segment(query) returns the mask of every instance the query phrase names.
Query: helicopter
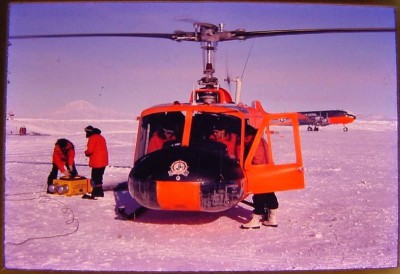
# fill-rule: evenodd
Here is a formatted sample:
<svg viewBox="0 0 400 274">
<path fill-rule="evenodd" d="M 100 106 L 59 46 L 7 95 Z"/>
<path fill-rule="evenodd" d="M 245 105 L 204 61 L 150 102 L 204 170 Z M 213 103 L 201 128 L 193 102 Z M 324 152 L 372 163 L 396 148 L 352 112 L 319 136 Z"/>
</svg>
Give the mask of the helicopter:
<svg viewBox="0 0 400 274">
<path fill-rule="evenodd" d="M 128 177 L 128 189 L 131 196 L 144 208 L 158 210 L 219 212 L 227 210 L 242 202 L 248 203 L 245 199 L 252 194 L 292 190 L 305 188 L 305 179 L 299 126 L 303 121 L 298 112 L 272 113 L 266 112 L 258 100 L 253 101 L 250 106 L 242 103 L 240 99 L 241 89 L 241 79 L 236 80 L 236 92 L 234 100 L 229 91 L 221 87 L 218 78 L 214 76 L 214 56 L 219 42 L 288 35 L 299 35 L 370 32 L 394 32 L 393 28 L 308 29 L 286 30 L 247 31 L 240 29 L 230 31 L 224 30 L 224 24 L 215 25 L 210 23 L 194 22 L 194 31 L 176 31 L 172 33 L 109 33 L 26 35 L 10 36 L 11 39 L 89 37 L 134 37 L 167 39 L 178 42 L 191 42 L 200 43 L 204 55 L 203 75 L 189 93 L 189 102 L 176 101 L 151 107 L 142 111 L 138 120 L 138 130 L 134 155 L 134 163 Z M 267 164 L 255 165 L 252 160 L 262 139 L 266 140 L 269 160 Z M 223 130 L 230 135 L 231 144 L 219 142 L 211 138 L 213 132 Z M 245 147 L 245 130 L 249 125 L 257 130 L 250 148 Z M 158 142 L 158 147 L 154 149 L 152 140 L 158 133 L 174 137 L 165 142 Z M 318 116 L 311 113 L 302 113 L 308 122 Z M 330 120 L 333 112 L 327 112 Z"/>
</svg>

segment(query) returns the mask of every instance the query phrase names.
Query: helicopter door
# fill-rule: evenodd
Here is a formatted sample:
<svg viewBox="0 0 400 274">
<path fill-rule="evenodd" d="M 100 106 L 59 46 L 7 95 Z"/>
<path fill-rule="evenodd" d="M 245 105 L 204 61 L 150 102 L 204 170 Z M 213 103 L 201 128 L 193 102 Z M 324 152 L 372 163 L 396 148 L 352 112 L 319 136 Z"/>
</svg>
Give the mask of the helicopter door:
<svg viewBox="0 0 400 274">
<path fill-rule="evenodd" d="M 263 119 L 259 127 L 246 159 L 245 160 L 245 171 L 248 181 L 248 193 L 263 193 L 304 188 L 304 177 L 299 128 L 297 117 L 296 113 L 285 113 L 283 114 L 266 114 Z M 268 155 L 266 164 L 254 164 L 254 156 L 260 148 Z"/>
</svg>

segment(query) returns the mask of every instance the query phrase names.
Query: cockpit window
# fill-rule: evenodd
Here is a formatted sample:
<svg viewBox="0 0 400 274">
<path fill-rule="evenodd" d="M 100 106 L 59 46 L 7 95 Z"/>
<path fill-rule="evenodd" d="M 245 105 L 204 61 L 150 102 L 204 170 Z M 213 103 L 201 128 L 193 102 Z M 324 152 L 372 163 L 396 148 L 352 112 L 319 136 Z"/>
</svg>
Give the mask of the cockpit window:
<svg viewBox="0 0 400 274">
<path fill-rule="evenodd" d="M 136 147 L 137 152 L 135 160 L 139 158 L 145 154 L 161 149 L 168 145 L 174 144 L 175 145 L 179 145 L 182 139 L 183 130 L 185 119 L 185 114 L 179 111 L 173 112 L 165 112 L 152 114 L 144 117 L 143 116 L 140 133 L 138 136 L 137 149 Z"/>
<path fill-rule="evenodd" d="M 193 116 L 190 140 L 190 146 L 198 146 L 211 151 L 215 151 L 217 153 L 221 153 L 233 159 L 237 159 L 239 154 L 240 137 L 241 133 L 241 121 L 239 118 L 222 114 L 198 113 Z"/>
</svg>

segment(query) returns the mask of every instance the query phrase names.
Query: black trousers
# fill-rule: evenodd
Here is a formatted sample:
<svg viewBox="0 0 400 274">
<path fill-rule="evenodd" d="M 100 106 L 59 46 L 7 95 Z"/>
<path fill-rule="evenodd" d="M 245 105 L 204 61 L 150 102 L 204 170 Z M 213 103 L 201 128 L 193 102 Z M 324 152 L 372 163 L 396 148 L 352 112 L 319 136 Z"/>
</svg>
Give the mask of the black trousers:
<svg viewBox="0 0 400 274">
<path fill-rule="evenodd" d="M 274 192 L 271 193 L 255 194 L 254 194 L 252 200 L 253 198 L 254 208 L 253 213 L 255 214 L 262 215 L 266 214 L 266 210 L 273 209 L 277 209 L 279 205 L 277 198 Z"/>
<path fill-rule="evenodd" d="M 47 182 L 48 185 L 52 185 L 54 179 L 57 179 L 58 175 L 58 171 L 59 171 L 58 167 L 54 164 L 52 164 L 52 169 L 48 177 Z M 76 171 L 75 163 L 72 167 L 71 176 L 74 176 L 78 174 L 77 169 Z"/>
<path fill-rule="evenodd" d="M 91 178 L 95 187 L 97 185 L 102 185 L 103 183 L 103 177 L 105 170 L 106 167 L 101 167 L 103 168 L 92 168 L 91 173 Z"/>
</svg>

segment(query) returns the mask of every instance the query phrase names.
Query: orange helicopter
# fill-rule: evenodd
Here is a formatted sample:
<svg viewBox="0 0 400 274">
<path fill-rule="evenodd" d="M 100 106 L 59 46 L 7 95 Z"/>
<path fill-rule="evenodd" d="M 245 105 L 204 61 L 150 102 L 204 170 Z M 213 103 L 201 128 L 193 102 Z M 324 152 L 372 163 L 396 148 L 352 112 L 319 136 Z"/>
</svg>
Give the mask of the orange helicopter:
<svg viewBox="0 0 400 274">
<path fill-rule="evenodd" d="M 259 102 L 255 102 L 251 107 L 233 102 L 229 93 L 223 88 L 216 86 L 208 86 L 193 90 L 189 103 L 176 102 L 152 107 L 142 112 L 139 122 L 134 166 L 129 176 L 128 184 L 130 193 L 141 205 L 151 209 L 217 212 L 225 210 L 234 206 L 251 193 L 261 193 L 304 188 L 304 177 L 299 129 L 296 113 L 269 114 L 264 111 Z M 292 157 L 286 161 L 275 162 L 276 153 L 273 144 L 280 140 L 275 137 L 271 125 L 281 119 L 285 119 L 292 122 L 291 130 L 286 130 L 288 138 L 284 140 L 286 144 L 278 144 L 286 147 L 287 153 L 292 153 Z M 252 165 L 251 160 L 262 137 L 268 140 L 270 164 L 265 165 Z M 162 145 L 159 149 L 148 152 L 152 139 L 159 131 L 172 134 L 176 137 Z M 246 158 L 244 151 L 245 126 L 249 124 L 259 129 Z M 223 129 L 232 137 L 234 149 L 230 150 L 228 145 L 210 138 L 216 129 Z"/>
<path fill-rule="evenodd" d="M 129 175 L 128 182 L 129 193 L 144 209 L 219 212 L 232 208 L 240 202 L 249 203 L 244 199 L 252 194 L 301 189 L 305 188 L 305 183 L 299 127 L 302 120 L 298 112 L 288 113 L 266 113 L 258 100 L 249 106 L 240 102 L 241 82 L 238 78 L 235 101 L 227 90 L 221 87 L 218 80 L 214 75 L 213 56 L 219 42 L 271 36 L 336 33 L 373 32 L 393 32 L 394 28 L 321 29 L 250 31 L 241 30 L 226 31 L 223 24 L 216 25 L 196 22 L 194 32 L 175 31 L 174 33 L 120 33 L 33 35 L 11 36 L 12 39 L 83 37 L 137 37 L 169 39 L 175 41 L 199 42 L 204 53 L 204 75 L 190 93 L 190 97 L 187 103 L 176 102 L 153 106 L 143 111 L 138 119 L 138 129 L 133 167 Z M 252 165 L 252 159 L 261 140 L 266 139 L 268 146 L 269 163 L 260 165 Z M 253 142 L 245 154 L 245 128 L 249 125 L 257 129 Z M 229 142 L 220 142 L 211 137 L 215 131 L 222 130 L 229 136 Z M 169 141 L 153 139 L 161 134 Z M 135 217 L 139 210 L 129 215 Z M 310 120 L 311 114 L 303 114 Z"/>
<path fill-rule="evenodd" d="M 199 211 L 214 212 L 226 210 L 241 202 L 249 203 L 244 199 L 250 194 L 264 193 L 287 190 L 302 189 L 305 185 L 299 128 L 301 117 L 298 113 L 266 113 L 258 100 L 254 101 L 251 107 L 240 103 L 240 80 L 237 79 L 236 98 L 234 102 L 229 92 L 219 86 L 218 78 L 214 77 L 213 56 L 218 42 L 267 36 L 321 33 L 379 31 L 393 31 L 393 29 L 344 29 L 268 31 L 247 32 L 243 30 L 224 31 L 222 24 L 195 23 L 195 32 L 176 32 L 168 37 L 172 40 L 201 42 L 205 54 L 204 75 L 198 82 L 199 86 L 193 89 L 188 103 L 177 102 L 152 107 L 142 112 L 140 117 L 135 156 L 135 163 L 128 180 L 129 191 L 133 198 L 146 208 L 165 210 Z M 223 123 L 224 129 L 235 137 L 235 153 L 230 152 L 229 146 L 211 139 L 213 130 Z M 269 159 L 268 164 L 252 165 L 252 159 L 262 138 L 267 139 Z M 157 150 L 147 153 L 152 139 L 159 130 L 176 134 L 175 138 L 167 142 Z M 250 125 L 258 129 L 247 155 L 244 148 L 245 130 L 246 125 Z M 282 121 L 291 127 L 285 129 L 283 135 L 276 127 L 281 125 Z M 308 119 L 311 117 L 303 113 Z"/>
</svg>

